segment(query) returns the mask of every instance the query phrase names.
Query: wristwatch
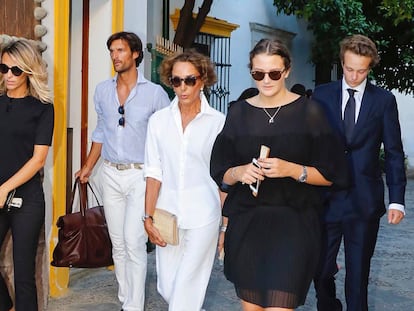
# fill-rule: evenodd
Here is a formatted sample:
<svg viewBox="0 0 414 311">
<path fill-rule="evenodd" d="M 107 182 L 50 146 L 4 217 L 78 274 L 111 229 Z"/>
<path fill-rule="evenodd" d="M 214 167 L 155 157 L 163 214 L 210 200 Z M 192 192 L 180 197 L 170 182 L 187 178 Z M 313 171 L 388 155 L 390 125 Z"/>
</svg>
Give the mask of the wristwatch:
<svg viewBox="0 0 414 311">
<path fill-rule="evenodd" d="M 151 219 L 152 223 L 154 221 L 153 216 L 146 214 L 142 217 L 142 220 L 145 224 L 146 219 L 149 219 L 147 218 Z"/>
<path fill-rule="evenodd" d="M 307 173 L 307 169 L 306 166 L 303 166 L 303 170 L 302 173 L 297 180 L 298 182 L 303 183 L 307 181 L 307 177 L 308 177 Z"/>
</svg>

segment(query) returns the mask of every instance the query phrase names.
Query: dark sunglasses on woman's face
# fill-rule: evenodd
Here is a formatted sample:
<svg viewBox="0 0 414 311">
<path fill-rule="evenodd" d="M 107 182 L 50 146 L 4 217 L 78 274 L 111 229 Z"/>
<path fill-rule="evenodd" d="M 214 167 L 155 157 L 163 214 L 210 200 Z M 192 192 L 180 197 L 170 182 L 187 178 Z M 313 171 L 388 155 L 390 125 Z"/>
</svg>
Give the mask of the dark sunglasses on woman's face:
<svg viewBox="0 0 414 311">
<path fill-rule="evenodd" d="M 119 126 L 120 126 L 124 127 L 125 125 L 125 116 L 124 118 L 125 111 L 123 106 L 119 106 L 118 109 L 119 114 L 121 114 L 121 118 L 118 121 Z"/>
<path fill-rule="evenodd" d="M 14 76 L 19 76 L 24 72 L 20 68 L 16 66 L 8 67 L 7 65 L 2 63 L 1 65 L 0 63 L 0 71 L 2 74 L 6 74 L 10 69 L 11 71 Z"/>
<path fill-rule="evenodd" d="M 254 80 L 259 81 L 263 80 L 266 74 L 268 74 L 269 78 L 276 81 L 280 79 L 282 74 L 285 70 L 276 70 L 274 71 L 267 72 L 257 71 L 251 71 L 251 75 Z"/>
<path fill-rule="evenodd" d="M 177 87 L 181 86 L 181 84 L 183 81 L 185 85 L 188 86 L 193 86 L 197 83 L 196 82 L 198 78 L 199 80 L 200 76 L 196 76 L 192 75 L 184 78 L 181 78 L 177 76 L 170 77 L 169 80 L 171 84 L 173 87 Z"/>
</svg>

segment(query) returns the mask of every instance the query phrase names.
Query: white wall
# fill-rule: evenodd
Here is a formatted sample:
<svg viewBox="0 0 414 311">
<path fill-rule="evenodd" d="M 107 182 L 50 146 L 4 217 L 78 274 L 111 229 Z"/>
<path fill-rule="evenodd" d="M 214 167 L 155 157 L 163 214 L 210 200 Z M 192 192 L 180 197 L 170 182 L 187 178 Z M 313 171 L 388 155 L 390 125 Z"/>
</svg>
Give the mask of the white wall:
<svg viewBox="0 0 414 311">
<path fill-rule="evenodd" d="M 71 6 L 71 19 L 70 23 L 71 27 L 70 36 L 69 68 L 68 105 L 67 109 L 68 113 L 67 123 L 67 127 L 73 128 L 73 161 L 72 165 L 75 172 L 80 166 L 80 152 L 81 118 L 81 80 L 82 60 L 81 56 L 82 50 L 82 2 L 72 1 Z M 74 172 L 69 172 L 72 176 Z"/>
<path fill-rule="evenodd" d="M 399 113 L 404 151 L 408 158 L 408 164 L 410 169 L 414 169 L 414 95 L 404 95 L 397 92 L 393 92 L 397 100 Z"/>
<path fill-rule="evenodd" d="M 99 82 L 110 77 L 111 73 L 111 64 L 106 45 L 106 41 L 111 33 L 112 9 L 111 2 L 104 0 L 95 0 L 90 2 L 89 33 L 89 71 L 88 86 L 89 90 L 88 97 L 88 144 L 87 149 L 89 150 L 91 143 L 91 135 L 96 125 L 97 118 L 94 108 L 93 97 L 94 89 Z M 71 1 L 69 57 L 69 63 L 68 110 L 67 126 L 73 129 L 73 171 L 68 173 L 73 175 L 80 167 L 81 155 L 80 151 L 81 137 L 81 114 L 82 76 L 82 32 L 83 28 L 82 19 L 82 1 Z"/>
<path fill-rule="evenodd" d="M 124 7 L 125 10 L 124 15 L 124 30 L 133 32 L 137 34 L 141 40 L 143 45 L 144 54 L 144 58 L 143 62 L 139 66 L 140 71 L 145 74 L 146 77 L 149 78 L 149 70 L 147 76 L 146 67 L 150 68 L 149 64 L 151 56 L 146 50 L 148 30 L 147 24 L 148 22 L 148 0 L 125 0 Z"/>
<path fill-rule="evenodd" d="M 282 29 L 296 34 L 293 40 L 291 49 L 293 61 L 293 69 L 287 81 L 288 89 L 295 83 L 300 83 L 304 84 L 306 88 L 314 88 L 314 69 L 308 61 L 310 59 L 311 43 L 311 34 L 307 31 L 306 26 L 303 21 L 298 21 L 295 17 L 282 15 L 277 17 L 275 8 L 272 1 L 266 0 L 257 0 L 253 1 L 239 0 L 215 0 L 208 15 L 241 26 L 231 33 L 231 62 L 232 66 L 230 72 L 230 100 L 236 99 L 243 90 L 248 87 L 254 86 L 254 82 L 251 78 L 247 67 L 248 61 L 248 54 L 251 49 L 251 33 L 249 24 L 250 22 L 262 24 L 270 27 Z M 170 6 L 170 14 L 172 14 L 176 8 L 181 9 L 185 0 L 172 0 Z M 198 7 L 202 5 L 202 0 L 197 0 L 194 8 L 194 12 L 198 13 Z M 170 22 L 171 40 L 173 37 L 173 28 Z"/>
<path fill-rule="evenodd" d="M 240 27 L 233 32 L 231 38 L 231 61 L 232 65 L 231 72 L 230 99 L 237 98 L 241 91 L 250 86 L 254 86 L 254 82 L 251 78 L 247 67 L 248 61 L 248 54 L 252 47 L 251 42 L 250 22 L 261 24 L 275 28 L 279 28 L 296 34 L 292 42 L 292 46 L 291 50 L 293 62 L 292 72 L 287 80 L 287 84 L 288 88 L 296 83 L 302 83 L 308 88 L 313 88 L 313 68 L 305 63 L 310 57 L 309 39 L 306 33 L 306 28 L 301 24 L 297 22 L 296 18 L 288 16 L 277 16 L 275 7 L 272 5 L 273 1 L 263 0 L 257 0 L 249 6 L 247 1 L 237 0 L 231 1 L 219 0 L 214 2 L 210 15 L 240 25 Z"/>
<path fill-rule="evenodd" d="M 42 20 L 42 24 L 47 27 L 47 34 L 41 40 L 47 44 L 47 50 L 43 53 L 43 57 L 48 65 L 48 76 L 49 86 L 53 91 L 54 67 L 54 34 L 55 36 L 54 27 L 54 19 L 53 15 L 54 9 L 54 5 L 53 1 L 45 1 L 42 3 L 42 7 L 45 8 L 48 13 L 46 17 Z M 46 241 L 49 241 L 51 231 L 52 219 L 52 198 L 53 170 L 53 157 L 55 145 L 54 147 L 53 143 L 49 151 L 47 160 L 44 169 L 44 173 L 45 173 L 43 185 L 44 189 L 46 206 L 45 225 L 45 231 Z M 49 243 L 46 243 L 46 247 L 49 248 Z"/>
</svg>

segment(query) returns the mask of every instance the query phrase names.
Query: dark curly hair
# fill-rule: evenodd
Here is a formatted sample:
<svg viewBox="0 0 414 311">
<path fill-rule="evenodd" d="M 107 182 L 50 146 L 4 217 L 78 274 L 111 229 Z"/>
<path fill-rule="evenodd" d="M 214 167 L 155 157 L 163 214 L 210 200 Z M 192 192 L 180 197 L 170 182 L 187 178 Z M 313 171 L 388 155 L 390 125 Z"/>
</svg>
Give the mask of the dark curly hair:
<svg viewBox="0 0 414 311">
<path fill-rule="evenodd" d="M 127 42 L 132 52 L 138 52 L 138 56 L 135 60 L 137 68 L 142 61 L 143 57 L 143 48 L 141 39 L 134 33 L 130 32 L 126 32 L 122 31 L 124 32 L 118 32 L 113 34 L 108 38 L 107 43 L 107 47 L 109 51 L 111 45 L 113 41 L 118 40 L 123 40 Z"/>
</svg>

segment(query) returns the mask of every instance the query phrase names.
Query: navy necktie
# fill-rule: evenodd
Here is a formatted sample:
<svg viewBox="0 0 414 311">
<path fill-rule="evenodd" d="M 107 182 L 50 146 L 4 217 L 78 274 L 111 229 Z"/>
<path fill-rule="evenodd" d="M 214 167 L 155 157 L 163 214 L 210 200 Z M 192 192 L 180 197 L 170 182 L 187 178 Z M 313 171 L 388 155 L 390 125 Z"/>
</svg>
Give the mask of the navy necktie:
<svg viewBox="0 0 414 311">
<path fill-rule="evenodd" d="M 347 90 L 349 94 L 349 98 L 345 107 L 344 114 L 344 121 L 345 133 L 347 140 L 347 142 L 350 142 L 355 124 L 355 105 L 356 105 L 355 101 L 354 94 L 357 91 L 353 89 L 347 89 Z"/>
</svg>

